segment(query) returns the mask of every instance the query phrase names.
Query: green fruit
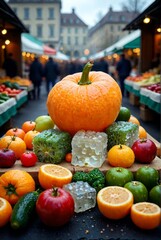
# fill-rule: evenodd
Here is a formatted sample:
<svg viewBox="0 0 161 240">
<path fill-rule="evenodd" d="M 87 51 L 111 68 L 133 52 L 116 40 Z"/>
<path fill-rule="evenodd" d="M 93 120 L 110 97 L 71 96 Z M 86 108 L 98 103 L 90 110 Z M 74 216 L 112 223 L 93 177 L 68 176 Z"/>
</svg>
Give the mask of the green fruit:
<svg viewBox="0 0 161 240">
<path fill-rule="evenodd" d="M 121 106 L 120 111 L 117 117 L 116 121 L 128 121 L 130 119 L 131 113 L 129 109 L 125 107 Z"/>
<path fill-rule="evenodd" d="M 155 186 L 150 190 L 149 195 L 149 201 L 156 204 L 160 207 L 161 207 L 161 185 L 156 185 L 158 186 Z"/>
<path fill-rule="evenodd" d="M 157 185 L 159 181 L 159 172 L 155 169 L 151 167 L 147 166 L 143 167 L 142 167 L 137 170 L 135 176 L 135 180 L 138 181 L 142 182 L 146 187 L 149 192 L 153 187 Z"/>
<path fill-rule="evenodd" d="M 144 184 L 140 183 L 142 182 L 134 181 L 132 181 L 127 183 L 123 186 L 126 188 L 130 191 L 132 192 L 134 199 L 134 203 L 143 202 L 148 200 L 148 193 L 147 189 Z"/>
<path fill-rule="evenodd" d="M 26 194 L 20 198 L 18 202 L 14 205 L 11 217 L 10 224 L 11 222 L 11 227 L 16 230 L 26 227 L 26 226 L 29 222 L 32 216 L 35 209 L 37 198 L 38 200 L 39 193 L 38 191 L 34 191 Z"/>
<path fill-rule="evenodd" d="M 133 175 L 131 171 L 127 169 L 120 167 L 114 167 L 112 168 L 107 171 L 105 176 L 106 180 L 106 185 L 109 186 L 119 186 L 123 187 L 126 183 L 132 181 L 133 179 Z"/>
<path fill-rule="evenodd" d="M 44 116 L 40 116 L 35 119 L 36 125 L 35 130 L 41 132 L 45 130 L 52 129 L 54 127 L 54 123 L 50 116 L 46 115 L 42 115 Z"/>
</svg>

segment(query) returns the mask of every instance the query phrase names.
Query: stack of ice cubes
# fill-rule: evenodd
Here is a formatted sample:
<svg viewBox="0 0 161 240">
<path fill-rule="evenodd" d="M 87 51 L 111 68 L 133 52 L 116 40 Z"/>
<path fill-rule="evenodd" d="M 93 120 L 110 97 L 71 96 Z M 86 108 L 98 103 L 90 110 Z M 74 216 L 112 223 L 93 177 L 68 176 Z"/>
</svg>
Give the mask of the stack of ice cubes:
<svg viewBox="0 0 161 240">
<path fill-rule="evenodd" d="M 87 182 L 79 181 L 75 182 L 74 182 L 64 185 L 63 188 L 71 194 L 74 200 L 74 204 L 75 210 L 74 210 L 76 213 L 83 212 L 94 207 L 95 207 L 96 203 L 96 190 L 90 186 Z"/>
<path fill-rule="evenodd" d="M 82 130 L 77 132 L 74 136 L 72 140 L 72 159 L 71 164 L 75 166 L 82 166 L 93 167 L 98 168 L 102 166 L 107 157 L 107 134 L 103 132 L 88 131 L 84 131 Z"/>
</svg>

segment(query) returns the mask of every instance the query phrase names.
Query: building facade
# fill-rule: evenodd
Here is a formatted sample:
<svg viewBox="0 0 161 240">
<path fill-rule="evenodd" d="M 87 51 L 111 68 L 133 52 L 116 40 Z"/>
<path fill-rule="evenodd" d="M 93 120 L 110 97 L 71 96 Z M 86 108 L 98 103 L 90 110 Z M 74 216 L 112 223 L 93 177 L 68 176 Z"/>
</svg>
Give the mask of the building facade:
<svg viewBox="0 0 161 240">
<path fill-rule="evenodd" d="M 137 14 L 132 12 L 124 11 L 113 11 L 112 7 L 110 7 L 109 10 L 101 20 L 93 27 L 88 31 L 88 39 L 90 39 L 88 42 L 88 48 L 90 52 L 90 54 L 93 54 L 102 50 L 108 47 L 116 42 L 123 37 L 129 33 L 127 31 L 123 31 L 123 29 L 127 24 L 128 23 L 137 16 Z"/>
<path fill-rule="evenodd" d="M 61 12 L 61 0 L 9 0 L 9 2 L 8 3 L 13 10 L 16 14 L 21 20 L 33 36 L 36 37 L 42 41 L 46 44 L 51 47 L 56 48 L 59 43 L 60 37 Z"/>
<path fill-rule="evenodd" d="M 62 13 L 61 16 L 61 31 L 60 46 L 60 50 L 63 50 L 64 53 L 68 55 L 72 58 L 78 58 L 83 56 L 87 46 L 88 26 L 77 16 L 74 9 L 73 8 L 71 13 Z"/>
</svg>

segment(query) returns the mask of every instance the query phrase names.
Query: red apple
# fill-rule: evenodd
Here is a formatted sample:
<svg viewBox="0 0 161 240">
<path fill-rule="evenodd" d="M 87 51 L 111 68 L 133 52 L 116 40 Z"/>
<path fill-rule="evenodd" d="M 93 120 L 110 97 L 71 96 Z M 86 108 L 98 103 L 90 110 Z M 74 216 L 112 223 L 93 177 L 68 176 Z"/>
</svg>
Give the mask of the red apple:
<svg viewBox="0 0 161 240">
<path fill-rule="evenodd" d="M 15 152 L 13 150 L 9 149 L 5 149 L 7 148 L 3 149 L 0 149 L 0 166 L 1 168 L 5 167 L 3 168 L 8 167 L 12 167 L 14 164 L 16 160 Z"/>
<path fill-rule="evenodd" d="M 133 144 L 132 149 L 135 155 L 135 159 L 137 162 L 144 163 L 150 163 L 155 159 L 157 152 L 157 148 L 155 144 L 152 140 L 148 139 L 140 139 L 136 140 Z"/>
</svg>

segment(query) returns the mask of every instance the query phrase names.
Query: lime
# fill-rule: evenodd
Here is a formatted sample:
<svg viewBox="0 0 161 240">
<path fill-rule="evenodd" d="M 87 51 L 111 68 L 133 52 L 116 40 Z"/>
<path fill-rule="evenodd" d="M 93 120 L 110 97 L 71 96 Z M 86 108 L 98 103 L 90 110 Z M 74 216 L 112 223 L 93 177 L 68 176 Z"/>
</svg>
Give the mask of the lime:
<svg viewBox="0 0 161 240">
<path fill-rule="evenodd" d="M 146 166 L 139 168 L 136 172 L 135 176 L 135 180 L 138 181 L 142 182 L 146 187 L 149 192 L 154 186 L 158 185 L 159 179 L 159 172 L 155 169 L 151 167 L 147 166 Z"/>
<path fill-rule="evenodd" d="M 149 195 L 149 201 L 156 204 L 160 207 L 161 207 L 161 185 L 156 185 L 158 186 L 155 186 L 150 190 Z"/>
<path fill-rule="evenodd" d="M 105 176 L 106 180 L 106 185 L 111 186 L 119 186 L 123 187 L 126 183 L 132 181 L 133 179 L 133 175 L 131 171 L 125 168 L 121 167 L 114 167 L 110 169 L 106 172 Z"/>
<path fill-rule="evenodd" d="M 125 107 L 121 106 L 120 111 L 117 117 L 116 121 L 128 121 L 130 119 L 131 113 L 129 109 Z"/>
<path fill-rule="evenodd" d="M 142 202 L 146 202 L 148 199 L 148 193 L 147 189 L 144 184 L 138 181 L 132 181 L 127 183 L 123 186 L 126 188 L 130 191 L 132 192 L 134 199 L 134 203 Z"/>
</svg>

